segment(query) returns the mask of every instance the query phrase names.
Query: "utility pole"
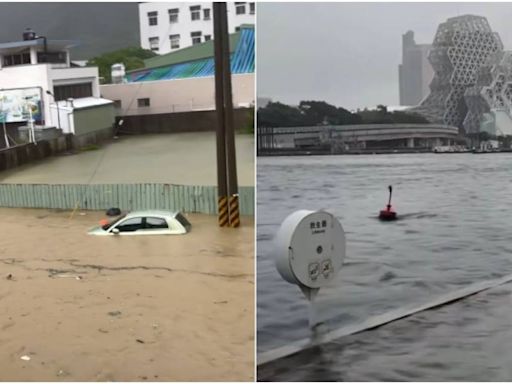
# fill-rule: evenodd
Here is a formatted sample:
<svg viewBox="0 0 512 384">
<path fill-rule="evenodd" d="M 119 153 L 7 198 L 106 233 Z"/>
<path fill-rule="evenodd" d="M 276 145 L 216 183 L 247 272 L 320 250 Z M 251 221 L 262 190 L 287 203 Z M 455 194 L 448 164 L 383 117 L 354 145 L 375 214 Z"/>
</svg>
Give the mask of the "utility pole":
<svg viewBox="0 0 512 384">
<path fill-rule="evenodd" d="M 239 227 L 240 223 L 239 212 L 239 201 L 236 162 L 236 152 L 235 147 L 233 113 L 230 60 L 228 25 L 226 3 L 213 2 L 215 63 L 215 82 L 217 121 L 217 158 L 218 192 L 219 226 Z"/>
</svg>

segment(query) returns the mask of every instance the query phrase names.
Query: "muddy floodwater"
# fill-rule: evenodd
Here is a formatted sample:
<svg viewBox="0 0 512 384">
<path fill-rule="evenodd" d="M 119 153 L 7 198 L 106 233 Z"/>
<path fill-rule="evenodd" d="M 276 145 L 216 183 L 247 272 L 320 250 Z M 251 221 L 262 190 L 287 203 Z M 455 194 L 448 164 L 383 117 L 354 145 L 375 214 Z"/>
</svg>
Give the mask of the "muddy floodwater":
<svg viewBox="0 0 512 384">
<path fill-rule="evenodd" d="M 216 150 L 216 138 L 214 132 L 198 132 L 194 133 L 158 134 L 151 135 L 124 136 L 98 149 L 87 151 L 72 155 L 55 156 L 5 172 L 0 172 L 0 182 L 5 183 L 77 184 L 146 183 L 165 183 L 187 185 L 217 185 Z M 247 134 L 239 134 L 235 136 L 238 182 L 240 186 L 254 186 L 254 136 Z"/>
<path fill-rule="evenodd" d="M 193 226 L 191 234 L 175 236 L 149 236 L 99 237 L 87 235 L 86 231 L 104 217 L 103 212 L 85 212 L 70 218 L 70 213 L 45 210 L 0 209 L 0 381 L 212 381 L 248 381 L 254 379 L 254 226 L 252 218 L 242 218 L 242 227 L 238 229 L 218 228 L 216 217 L 196 214 L 187 215 Z"/>
</svg>

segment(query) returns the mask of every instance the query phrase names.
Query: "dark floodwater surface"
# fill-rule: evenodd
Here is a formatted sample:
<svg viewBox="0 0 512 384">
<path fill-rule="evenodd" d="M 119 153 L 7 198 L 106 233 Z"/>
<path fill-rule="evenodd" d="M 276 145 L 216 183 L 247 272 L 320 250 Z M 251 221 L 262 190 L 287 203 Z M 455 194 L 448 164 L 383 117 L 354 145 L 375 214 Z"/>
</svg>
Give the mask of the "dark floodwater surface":
<svg viewBox="0 0 512 384">
<path fill-rule="evenodd" d="M 325 209 L 339 218 L 346 232 L 347 252 L 344 266 L 335 282 L 319 294 L 316 305 L 317 315 L 333 329 L 391 310 L 426 302 L 435 297 L 479 281 L 495 278 L 512 273 L 512 154 L 495 154 L 483 155 L 463 154 L 449 155 L 420 154 L 414 155 L 342 156 L 258 158 L 257 299 L 258 352 L 267 351 L 308 336 L 308 306 L 298 288 L 282 280 L 275 269 L 272 252 L 272 237 L 286 216 L 298 209 Z M 369 332 L 348 337 L 259 368 L 258 379 L 270 380 L 512 380 L 512 353 L 508 351 L 512 338 L 512 287 L 506 285 L 436 310 L 428 311 Z M 384 223 L 375 218 L 387 201 L 387 187 L 390 183 L 393 187 L 393 205 L 403 220 Z"/>
</svg>

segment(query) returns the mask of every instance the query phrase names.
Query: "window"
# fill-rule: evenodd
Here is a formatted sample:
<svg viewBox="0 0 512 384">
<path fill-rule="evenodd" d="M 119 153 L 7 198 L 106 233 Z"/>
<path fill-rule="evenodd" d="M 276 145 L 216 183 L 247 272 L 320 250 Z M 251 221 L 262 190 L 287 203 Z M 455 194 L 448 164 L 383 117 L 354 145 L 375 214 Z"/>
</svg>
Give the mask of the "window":
<svg viewBox="0 0 512 384">
<path fill-rule="evenodd" d="M 141 99 L 137 99 L 138 107 L 149 107 L 150 105 L 150 99 L 148 98 L 139 98 Z"/>
<path fill-rule="evenodd" d="M 239 32 L 240 31 L 240 27 L 238 26 L 239 27 L 235 27 L 235 32 Z"/>
<path fill-rule="evenodd" d="M 147 17 L 148 15 L 148 22 L 150 26 L 156 26 L 158 23 L 158 12 L 154 11 L 155 12 L 148 12 Z"/>
<path fill-rule="evenodd" d="M 179 49 L 180 47 L 180 35 L 178 34 L 174 34 L 176 35 L 171 35 L 169 36 L 171 49 Z"/>
<path fill-rule="evenodd" d="M 190 231 L 191 225 L 189 221 L 180 213 L 177 213 L 176 217 L 175 215 L 176 220 L 180 222 L 181 223 L 183 227 L 185 227 L 187 231 Z"/>
<path fill-rule="evenodd" d="M 120 100 L 113 100 L 114 104 L 114 107 L 118 109 L 121 109 L 122 107 L 122 101 Z"/>
<path fill-rule="evenodd" d="M 178 21 L 179 9 L 170 9 L 168 10 L 169 14 L 169 22 L 172 23 L 177 23 Z"/>
<path fill-rule="evenodd" d="M 37 52 L 37 62 L 40 63 L 66 63 L 67 61 L 66 53 L 64 52 Z"/>
<path fill-rule="evenodd" d="M 192 43 L 193 45 L 201 43 L 201 39 L 202 33 L 201 31 L 197 31 L 195 32 L 191 32 Z"/>
<path fill-rule="evenodd" d="M 211 18 L 211 10 L 209 9 L 203 9 L 203 20 L 210 20 Z"/>
<path fill-rule="evenodd" d="M 201 7 L 199 6 L 192 6 L 190 7 L 191 15 L 191 20 L 194 21 L 196 20 L 200 20 L 200 13 Z"/>
<path fill-rule="evenodd" d="M 151 50 L 154 51 L 158 51 L 159 49 L 159 37 L 150 37 L 149 40 L 149 45 Z"/>
<path fill-rule="evenodd" d="M 252 15 L 255 14 L 255 4 L 256 3 L 253 2 L 249 3 L 250 10 L 250 14 Z"/>
<path fill-rule="evenodd" d="M 115 228 L 119 229 L 120 232 L 133 232 L 138 230 L 142 228 L 142 218 L 138 217 L 139 218 L 134 218 L 128 219 L 124 221 L 120 224 L 115 227 Z"/>
<path fill-rule="evenodd" d="M 92 91 L 92 82 L 82 83 L 67 85 L 54 86 L 54 92 L 55 100 L 58 101 L 62 100 L 66 100 L 70 98 L 78 98 L 89 97 L 93 96 Z"/>
<path fill-rule="evenodd" d="M 3 65 L 6 66 L 29 64 L 31 63 L 30 58 L 30 54 L 28 53 L 22 53 L 24 54 L 5 55 L 3 59 Z"/>
<path fill-rule="evenodd" d="M 162 218 L 146 217 L 145 229 L 168 229 L 168 227 L 167 222 L 163 219 Z"/>
<path fill-rule="evenodd" d="M 211 39 L 211 35 L 204 35 L 204 39 L 205 43 L 206 41 L 210 41 Z"/>
<path fill-rule="evenodd" d="M 235 2 L 236 15 L 238 15 L 245 14 L 246 12 L 245 2 Z"/>
</svg>

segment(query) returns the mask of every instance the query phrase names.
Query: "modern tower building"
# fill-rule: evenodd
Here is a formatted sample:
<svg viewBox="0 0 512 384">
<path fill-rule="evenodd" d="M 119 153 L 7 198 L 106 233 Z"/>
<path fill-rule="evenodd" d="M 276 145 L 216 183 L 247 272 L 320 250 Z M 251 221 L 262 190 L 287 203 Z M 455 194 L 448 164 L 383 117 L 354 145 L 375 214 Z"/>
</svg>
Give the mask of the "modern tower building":
<svg viewBox="0 0 512 384">
<path fill-rule="evenodd" d="M 416 107 L 410 110 L 424 116 L 432 122 L 459 127 L 468 133 L 478 131 L 481 116 L 485 108 L 480 104 L 480 95 L 484 87 L 492 86 L 495 74 L 490 69 L 501 60 L 503 46 L 499 35 L 492 31 L 485 17 L 470 15 L 465 15 L 452 18 L 439 25 L 429 55 L 429 59 L 435 74 L 430 86 L 430 94 Z"/>
<path fill-rule="evenodd" d="M 399 91 L 400 105 L 409 106 L 417 106 L 429 93 L 429 86 L 434 74 L 432 67 L 428 60 L 428 53 L 431 46 L 428 44 L 416 44 L 414 38 L 414 31 L 409 31 L 402 36 L 402 64 L 399 65 Z"/>
<path fill-rule="evenodd" d="M 163 54 L 208 41 L 213 39 L 213 3 L 176 2 L 172 3 L 157 2 L 139 3 L 139 17 L 141 48 L 149 49 L 159 54 Z M 255 2 L 227 2 L 228 16 L 228 28 L 230 34 L 237 32 L 242 24 L 255 24 Z"/>
</svg>

